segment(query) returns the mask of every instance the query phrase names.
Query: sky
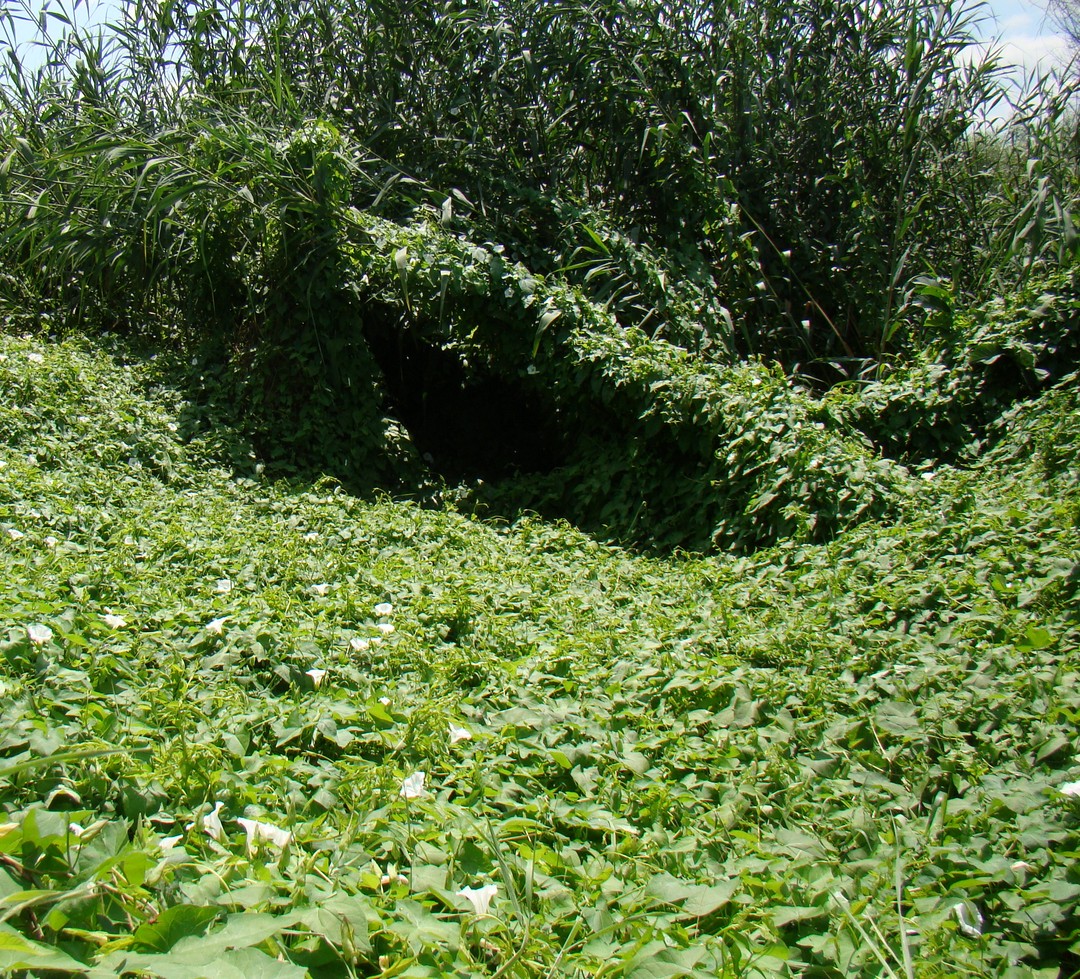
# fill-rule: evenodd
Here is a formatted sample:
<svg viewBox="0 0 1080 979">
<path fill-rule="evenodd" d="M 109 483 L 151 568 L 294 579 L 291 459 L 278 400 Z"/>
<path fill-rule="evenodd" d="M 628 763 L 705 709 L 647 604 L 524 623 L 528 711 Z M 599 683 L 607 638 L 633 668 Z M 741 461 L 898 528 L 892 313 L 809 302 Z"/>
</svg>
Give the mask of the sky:
<svg viewBox="0 0 1080 979">
<path fill-rule="evenodd" d="M 1049 68 L 1068 61 L 1070 54 L 1070 46 L 1047 15 L 1045 3 L 1038 3 L 1031 0 L 989 0 L 986 6 L 991 17 L 983 27 L 984 36 L 997 39 L 1004 47 L 1003 60 L 1030 70 L 1038 66 Z"/>
<path fill-rule="evenodd" d="M 986 0 L 982 29 L 985 38 L 998 40 L 1003 46 L 1003 59 L 1030 71 L 1037 66 L 1048 67 L 1068 61 L 1070 48 L 1046 13 L 1046 0 Z M 78 11 L 80 20 L 84 20 L 86 9 L 107 13 L 115 7 L 115 0 L 50 0 L 53 6 Z M 23 0 L 0 0 L 0 7 L 18 8 Z M 42 0 L 29 0 L 27 5 L 34 9 L 40 9 Z"/>
</svg>

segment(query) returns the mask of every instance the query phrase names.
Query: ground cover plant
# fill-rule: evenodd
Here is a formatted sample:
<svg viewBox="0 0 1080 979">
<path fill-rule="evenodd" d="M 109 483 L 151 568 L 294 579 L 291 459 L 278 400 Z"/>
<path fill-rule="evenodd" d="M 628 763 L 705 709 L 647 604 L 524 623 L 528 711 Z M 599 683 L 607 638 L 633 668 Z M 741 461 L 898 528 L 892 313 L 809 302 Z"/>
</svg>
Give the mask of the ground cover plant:
<svg viewBox="0 0 1080 979">
<path fill-rule="evenodd" d="M 336 486 L 270 483 L 233 433 L 194 425 L 165 364 L 75 340 L 53 344 L 7 336 L 0 340 L 0 554 L 3 562 L 2 969 L 39 975 L 796 975 L 1068 975 L 1076 968 L 1078 624 L 1077 388 L 1073 377 L 1004 418 L 995 450 L 968 472 L 944 467 L 912 476 L 896 520 L 865 523 L 824 544 L 785 542 L 750 556 L 647 558 L 536 518 L 502 526 L 409 503 L 359 501 Z"/>
<path fill-rule="evenodd" d="M 80 6 L 0 9 L 0 957 L 5 976 L 297 977 L 380 976 L 1080 976 L 1078 600 L 1080 543 L 1076 119 L 1071 86 L 1045 79 L 1008 107 L 994 55 L 973 46 L 974 4 L 558 0 L 123 2 L 100 28 L 75 29 Z M 18 19 L 39 24 L 36 57 L 13 41 Z"/>
</svg>

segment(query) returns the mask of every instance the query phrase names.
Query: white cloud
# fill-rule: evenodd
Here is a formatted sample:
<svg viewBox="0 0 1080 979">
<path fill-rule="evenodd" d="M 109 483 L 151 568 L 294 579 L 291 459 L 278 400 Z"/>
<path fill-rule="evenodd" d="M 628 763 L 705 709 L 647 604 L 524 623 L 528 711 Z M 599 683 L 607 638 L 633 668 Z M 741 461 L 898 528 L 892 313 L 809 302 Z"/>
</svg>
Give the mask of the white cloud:
<svg viewBox="0 0 1080 979">
<path fill-rule="evenodd" d="M 1003 67 L 1011 67 L 1009 78 L 1017 83 L 1037 71 L 1045 72 L 1066 67 L 1073 54 L 1070 44 L 1047 13 L 1044 5 L 1024 0 L 991 0 L 987 5 L 989 16 L 979 19 L 979 32 L 985 40 L 983 50 L 993 49 Z"/>
<path fill-rule="evenodd" d="M 1071 47 L 1067 39 L 1060 35 L 1037 35 L 1029 33 L 1012 33 L 1001 38 L 1001 60 L 1003 64 L 1013 65 L 1025 75 L 1029 75 L 1035 71 L 1045 72 L 1066 67 L 1072 55 Z"/>
<path fill-rule="evenodd" d="M 966 52 L 965 60 L 974 62 L 987 53 L 993 53 L 1001 71 L 998 79 L 1004 83 L 1011 100 L 1020 99 L 1027 82 L 1041 74 L 1056 73 L 1063 77 L 1074 54 L 1072 45 L 1046 13 L 1045 7 L 1027 0 L 988 0 L 986 15 L 977 21 L 977 33 L 981 38 L 980 43 Z M 1000 102 L 990 115 L 993 120 L 1007 117 L 1011 111 L 1008 102 Z"/>
</svg>

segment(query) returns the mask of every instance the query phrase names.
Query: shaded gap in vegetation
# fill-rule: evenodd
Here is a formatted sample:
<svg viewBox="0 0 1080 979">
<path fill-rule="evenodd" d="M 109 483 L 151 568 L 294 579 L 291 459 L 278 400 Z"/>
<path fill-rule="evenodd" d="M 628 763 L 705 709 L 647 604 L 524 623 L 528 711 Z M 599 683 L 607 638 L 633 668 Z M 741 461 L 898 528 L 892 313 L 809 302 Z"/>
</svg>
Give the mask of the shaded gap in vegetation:
<svg viewBox="0 0 1080 979">
<path fill-rule="evenodd" d="M 437 346 L 408 331 L 373 323 L 367 326 L 365 339 L 383 374 L 389 410 L 406 428 L 412 440 L 432 470 L 449 481 L 496 480 L 520 474 L 547 473 L 565 463 L 566 451 L 556 405 L 525 388 L 518 380 L 499 375 L 486 366 L 466 364 L 457 352 Z"/>
</svg>

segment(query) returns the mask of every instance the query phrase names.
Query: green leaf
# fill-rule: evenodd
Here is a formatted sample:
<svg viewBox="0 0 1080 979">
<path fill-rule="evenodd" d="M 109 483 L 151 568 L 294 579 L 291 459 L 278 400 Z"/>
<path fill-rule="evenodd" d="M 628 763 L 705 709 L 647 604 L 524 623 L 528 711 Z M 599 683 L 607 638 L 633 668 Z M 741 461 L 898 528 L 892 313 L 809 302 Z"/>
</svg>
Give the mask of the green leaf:
<svg viewBox="0 0 1080 979">
<path fill-rule="evenodd" d="M 80 974 L 86 972 L 86 966 L 58 949 L 38 943 L 18 933 L 10 925 L 0 922 L 0 970 L 6 972 L 18 970 L 49 970 L 75 974 Z"/>
<path fill-rule="evenodd" d="M 1041 744 L 1036 754 L 1036 763 L 1040 764 L 1062 753 L 1072 751 L 1073 739 L 1062 735 L 1055 735 Z"/>
<path fill-rule="evenodd" d="M 684 913 L 696 917 L 704 917 L 718 910 L 729 902 L 740 885 L 739 880 L 730 880 L 717 885 L 703 885 L 679 879 L 667 874 L 653 876 L 646 889 L 646 894 L 664 903 L 673 904 L 681 904 Z"/>
<path fill-rule="evenodd" d="M 275 915 L 264 913 L 241 912 L 229 915 L 222 927 L 216 929 L 203 939 L 192 939 L 190 944 L 193 949 L 197 945 L 201 948 L 237 949 L 257 945 L 292 925 L 293 915 Z"/>
<path fill-rule="evenodd" d="M 1047 629 L 1030 624 L 1025 631 L 1025 639 L 1018 644 L 1018 648 L 1029 650 L 1041 650 L 1050 647 L 1054 642 L 1054 637 Z"/>
<path fill-rule="evenodd" d="M 406 940 L 435 945 L 442 945 L 455 950 L 460 942 L 460 926 L 457 921 L 440 919 L 416 901 L 402 900 L 394 905 L 395 920 L 387 924 L 388 929 Z"/>
<path fill-rule="evenodd" d="M 791 924 L 829 915 L 829 910 L 821 906 L 803 906 L 801 907 L 781 907 L 772 911 L 772 919 L 775 927 L 781 928 Z"/>
<path fill-rule="evenodd" d="M 696 975 L 695 971 L 707 954 L 702 947 L 678 949 L 666 947 L 661 943 L 657 942 L 648 945 L 638 953 L 626 967 L 626 976 L 630 979 L 668 979 L 679 976 Z"/>
<path fill-rule="evenodd" d="M 254 948 L 244 948 L 225 952 L 211 951 L 205 954 L 171 952 L 163 954 L 111 953 L 98 966 L 125 972 L 141 970 L 161 979 L 239 979 L 306 979 L 309 971 L 290 962 L 280 960 Z"/>
<path fill-rule="evenodd" d="M 220 909 L 212 907 L 187 905 L 175 905 L 164 910 L 155 921 L 142 924 L 133 933 L 133 946 L 137 951 L 160 952 L 169 951 L 179 940 L 193 936 L 202 936 L 209 924 L 220 916 Z"/>
</svg>

